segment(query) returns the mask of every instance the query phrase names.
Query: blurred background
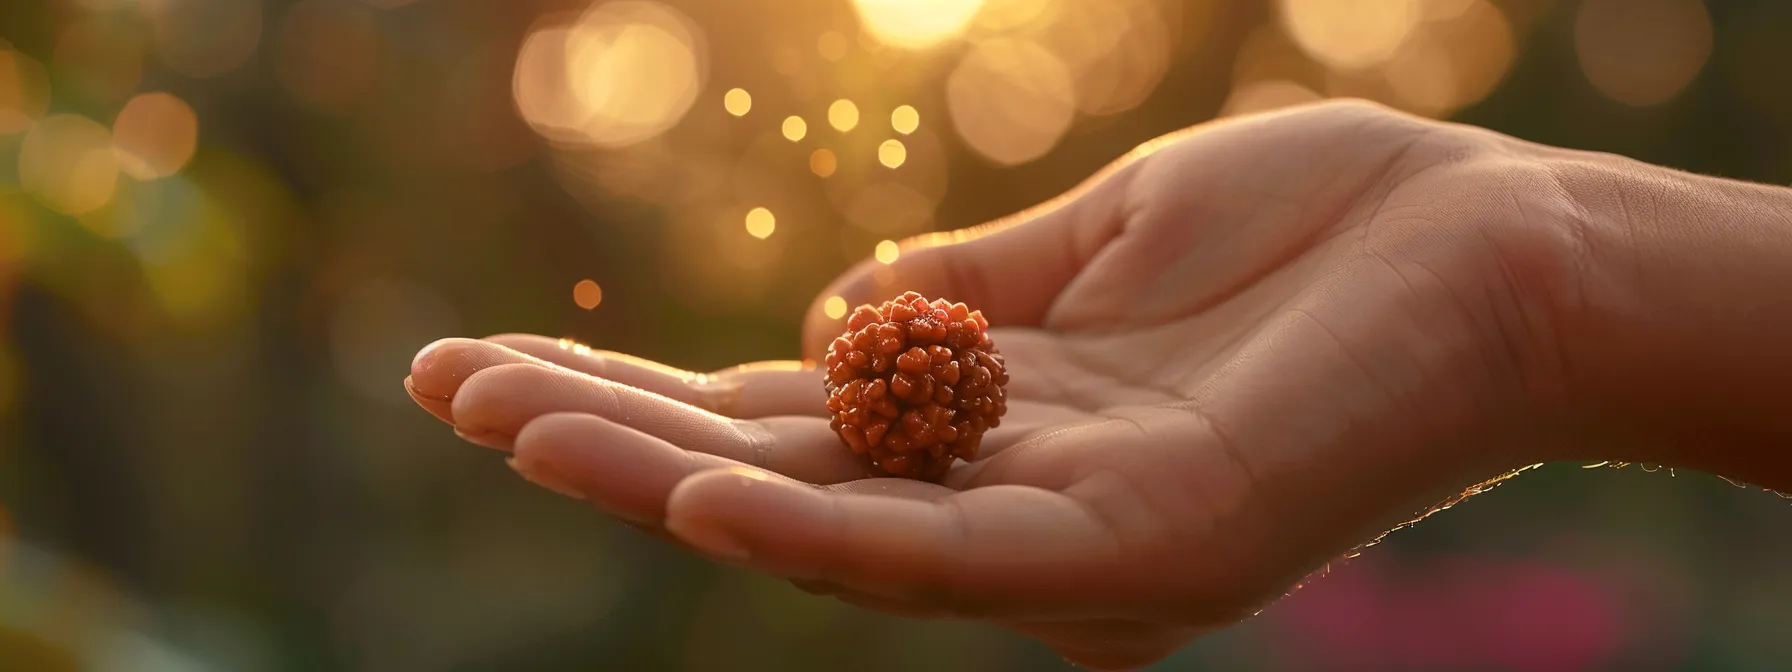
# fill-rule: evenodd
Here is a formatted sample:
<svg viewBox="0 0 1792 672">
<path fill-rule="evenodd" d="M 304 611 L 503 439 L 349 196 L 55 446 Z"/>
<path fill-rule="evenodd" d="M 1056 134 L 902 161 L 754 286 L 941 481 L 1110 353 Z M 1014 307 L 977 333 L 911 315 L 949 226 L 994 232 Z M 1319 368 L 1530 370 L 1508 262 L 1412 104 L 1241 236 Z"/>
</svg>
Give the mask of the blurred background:
<svg viewBox="0 0 1792 672">
<path fill-rule="evenodd" d="M 1044 648 L 984 627 L 883 618 L 690 558 L 516 479 L 493 452 L 466 445 L 407 400 L 399 384 L 414 350 L 438 337 L 520 331 L 557 335 L 698 370 L 797 354 L 798 316 L 816 291 L 854 260 L 897 255 L 893 240 L 1002 216 L 1059 193 L 1142 141 L 1189 124 L 1330 97 L 1356 96 L 1557 145 L 1611 151 L 1690 170 L 1775 183 L 1792 180 L 1792 3 L 1774 0 L 223 0 L 5 0 L 0 3 L 0 668 L 8 671 L 433 670 L 1066 670 Z M 1189 647 L 1160 670 L 1756 670 L 1792 667 L 1792 502 L 1694 473 L 1552 465 L 1395 536 L 1253 621 Z"/>
</svg>

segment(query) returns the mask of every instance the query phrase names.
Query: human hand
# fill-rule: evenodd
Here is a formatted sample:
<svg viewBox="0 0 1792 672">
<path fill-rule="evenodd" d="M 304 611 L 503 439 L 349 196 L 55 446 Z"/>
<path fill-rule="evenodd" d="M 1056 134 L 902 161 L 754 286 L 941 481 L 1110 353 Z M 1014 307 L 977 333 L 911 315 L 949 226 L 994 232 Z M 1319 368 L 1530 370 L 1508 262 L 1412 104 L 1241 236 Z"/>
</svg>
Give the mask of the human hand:
<svg viewBox="0 0 1792 672">
<path fill-rule="evenodd" d="M 819 296 L 805 323 L 804 353 L 814 361 L 843 326 L 820 309 L 830 295 L 857 306 L 913 290 L 982 308 L 1011 371 L 1008 416 L 985 437 L 981 459 L 955 468 L 941 485 L 871 477 L 828 429 L 820 370 L 798 362 L 764 363 L 703 375 L 529 335 L 439 342 L 418 355 L 406 385 L 420 403 L 476 443 L 514 452 L 511 463 L 524 476 L 711 557 L 789 579 L 808 590 L 898 615 L 980 619 L 1029 635 L 1085 667 L 1128 670 L 1159 660 L 1205 631 L 1249 616 L 1333 558 L 1491 478 L 1538 460 L 1526 451 L 1560 412 L 1568 392 L 1555 341 L 1556 295 L 1574 285 L 1579 256 L 1576 205 L 1546 167 L 1563 153 L 1480 130 L 1416 119 L 1362 103 L 1335 103 L 1206 125 L 1151 143 L 1064 198 L 985 229 L 911 241 L 894 265 L 865 262 Z"/>
</svg>

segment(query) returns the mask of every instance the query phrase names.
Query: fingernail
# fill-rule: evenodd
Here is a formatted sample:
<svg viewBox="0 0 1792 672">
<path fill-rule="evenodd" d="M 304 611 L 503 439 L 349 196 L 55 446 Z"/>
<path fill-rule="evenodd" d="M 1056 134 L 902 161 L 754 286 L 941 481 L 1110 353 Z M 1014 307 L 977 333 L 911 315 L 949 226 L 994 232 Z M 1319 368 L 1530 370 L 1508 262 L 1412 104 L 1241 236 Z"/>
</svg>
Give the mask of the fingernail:
<svg viewBox="0 0 1792 672">
<path fill-rule="evenodd" d="M 496 432 L 487 432 L 476 430 L 467 430 L 456 426 L 455 431 L 462 439 L 474 444 L 503 452 L 511 452 L 514 444 L 514 437 Z"/>
<path fill-rule="evenodd" d="M 750 552 L 742 542 L 713 521 L 698 519 L 676 519 L 667 521 L 667 529 L 680 539 L 700 550 L 724 560 L 743 562 L 751 558 Z"/>
<path fill-rule="evenodd" d="M 570 484 L 569 480 L 547 464 L 536 461 L 524 461 L 514 457 L 506 460 L 506 464 L 521 477 L 538 486 L 570 498 L 582 501 L 586 499 L 585 495 Z"/>
</svg>

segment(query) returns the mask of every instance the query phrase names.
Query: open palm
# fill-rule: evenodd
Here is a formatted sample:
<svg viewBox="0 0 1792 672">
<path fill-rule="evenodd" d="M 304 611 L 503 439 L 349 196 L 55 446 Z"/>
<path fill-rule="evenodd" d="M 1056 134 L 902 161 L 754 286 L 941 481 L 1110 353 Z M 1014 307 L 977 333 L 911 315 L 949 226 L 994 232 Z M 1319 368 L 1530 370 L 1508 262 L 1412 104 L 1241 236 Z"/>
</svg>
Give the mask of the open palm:
<svg viewBox="0 0 1792 672">
<path fill-rule="evenodd" d="M 870 304 L 912 290 L 982 308 L 1011 371 L 1009 411 L 975 463 L 958 465 L 940 485 L 872 477 L 828 428 L 820 371 L 800 362 L 762 363 L 701 375 L 532 335 L 444 341 L 419 354 L 407 385 L 419 402 L 471 441 L 515 453 L 511 464 L 528 478 L 715 558 L 789 578 L 805 589 L 900 615 L 978 618 L 1036 637 L 1077 663 L 1122 670 L 1159 660 L 1205 630 L 1248 616 L 1330 559 L 1523 459 L 1481 446 L 1521 441 L 1559 385 L 1548 352 L 1548 316 L 1529 298 L 1572 262 L 1572 232 L 1560 227 L 1547 173 L 1514 167 L 1547 150 L 1486 132 L 1415 119 L 1363 104 L 1331 104 L 1203 126 L 1151 143 L 1060 200 L 980 229 L 911 241 L 895 265 L 864 263 L 822 293 L 806 319 L 804 353 L 813 362 L 844 325 L 820 310 L 825 297 Z"/>
</svg>

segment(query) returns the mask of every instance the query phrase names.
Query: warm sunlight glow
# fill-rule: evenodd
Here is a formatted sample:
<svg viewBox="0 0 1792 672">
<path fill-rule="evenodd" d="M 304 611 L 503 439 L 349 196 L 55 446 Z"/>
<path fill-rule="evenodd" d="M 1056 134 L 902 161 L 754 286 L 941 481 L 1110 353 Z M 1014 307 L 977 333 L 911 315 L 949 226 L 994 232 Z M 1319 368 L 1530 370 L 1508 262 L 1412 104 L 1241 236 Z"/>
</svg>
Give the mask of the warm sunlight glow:
<svg viewBox="0 0 1792 672">
<path fill-rule="evenodd" d="M 848 132 L 858 125 L 860 115 L 857 107 L 851 100 L 840 99 L 831 104 L 828 110 L 828 119 L 831 126 L 841 132 Z"/>
<path fill-rule="evenodd" d="M 889 240 L 885 240 L 878 243 L 875 249 L 875 257 L 879 262 L 887 265 L 892 263 L 898 259 L 900 253 L 899 246 L 893 241 Z"/>
<path fill-rule="evenodd" d="M 576 283 L 573 289 L 574 302 L 582 309 L 589 311 L 595 309 L 601 303 L 603 296 L 602 288 L 594 281 L 590 279 L 584 279 Z"/>
<path fill-rule="evenodd" d="M 747 232 L 755 238 L 764 239 L 769 237 L 775 232 L 776 224 L 774 214 L 764 207 L 756 207 L 749 211 L 745 218 L 745 227 Z"/>
<path fill-rule="evenodd" d="M 781 131 L 783 136 L 788 140 L 794 142 L 800 141 L 806 136 L 807 130 L 807 124 L 800 116 L 790 116 L 783 121 Z"/>
<path fill-rule="evenodd" d="M 115 193 L 118 169 L 111 136 L 105 127 L 88 118 L 70 114 L 59 114 L 46 117 L 33 126 L 20 145 L 18 169 L 20 185 L 45 205 L 64 214 L 76 215 L 96 210 L 110 201 Z"/>
<path fill-rule="evenodd" d="M 822 177 L 830 177 L 836 172 L 838 165 L 837 158 L 832 151 L 824 148 L 815 150 L 811 155 L 809 160 L 810 170 L 816 175 Z"/>
<path fill-rule="evenodd" d="M 908 105 L 903 105 L 896 108 L 891 115 L 891 121 L 892 129 L 901 134 L 911 134 L 917 130 L 919 125 L 919 115 L 917 109 Z"/>
<path fill-rule="evenodd" d="M 887 167 L 892 169 L 900 167 L 907 160 L 907 149 L 899 140 L 889 139 L 880 145 L 878 151 L 879 162 Z"/>
<path fill-rule="evenodd" d="M 724 107 L 729 114 L 739 117 L 747 114 L 752 106 L 752 96 L 746 90 L 739 88 L 732 88 L 724 95 Z"/>
<path fill-rule="evenodd" d="M 853 4 L 864 28 L 873 37 L 887 44 L 912 49 L 925 48 L 960 33 L 976 15 L 983 4 L 983 0 L 854 0 Z"/>
<path fill-rule="evenodd" d="M 1006 38 L 986 41 L 965 57 L 946 82 L 948 108 L 956 130 L 971 148 L 998 164 L 1013 165 L 1035 160 L 1050 151 L 1068 130 L 1076 112 L 1074 85 L 1070 71 L 1053 53 L 1032 42 Z"/>
<path fill-rule="evenodd" d="M 1421 15 L 1412 0 L 1279 0 L 1280 18 L 1289 35 L 1302 50 L 1315 59 L 1334 68 L 1359 69 L 1376 65 L 1390 58 L 1414 29 Z"/>
<path fill-rule="evenodd" d="M 196 152 L 198 133 L 198 121 L 192 108 L 180 98 L 167 93 L 156 92 L 138 95 L 124 106 L 114 123 L 112 133 L 119 168 L 132 177 L 142 181 L 170 176 L 179 171 Z"/>
<path fill-rule="evenodd" d="M 845 300 L 839 296 L 832 296 L 827 299 L 824 304 L 824 313 L 831 319 L 840 319 L 845 315 L 847 307 Z"/>
<path fill-rule="evenodd" d="M 519 53 L 512 84 L 516 103 L 524 119 L 546 137 L 610 147 L 629 145 L 657 136 L 681 121 L 702 88 L 705 68 L 702 36 L 698 28 L 680 12 L 661 3 L 631 0 L 601 3 L 570 26 L 542 27 L 529 35 Z"/>
<path fill-rule="evenodd" d="M 1587 0 L 1580 5 L 1574 28 L 1576 53 L 1587 79 L 1602 93 L 1616 101 L 1634 106 L 1650 106 L 1672 99 L 1696 77 L 1710 57 L 1713 46 L 1713 30 L 1710 16 L 1702 0 Z"/>
</svg>

